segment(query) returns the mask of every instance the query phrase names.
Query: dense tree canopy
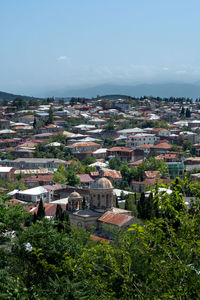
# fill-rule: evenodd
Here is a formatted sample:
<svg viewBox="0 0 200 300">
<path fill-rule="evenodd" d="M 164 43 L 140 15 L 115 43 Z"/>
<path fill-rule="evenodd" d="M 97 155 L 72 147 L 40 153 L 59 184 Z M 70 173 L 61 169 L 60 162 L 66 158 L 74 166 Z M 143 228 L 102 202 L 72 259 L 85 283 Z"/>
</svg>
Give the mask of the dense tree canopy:
<svg viewBox="0 0 200 300">
<path fill-rule="evenodd" d="M 91 238 L 91 234 L 80 228 L 71 227 L 70 232 L 64 225 L 60 231 L 56 220 L 40 219 L 26 227 L 22 226 L 27 217 L 21 206 L 7 206 L 6 202 L 1 200 L 0 210 L 1 224 L 0 228 L 1 236 L 7 231 L 15 230 L 17 235 L 9 241 L 1 240 L 0 257 L 0 299 L 122 299 L 200 299 L 200 279 L 199 275 L 200 269 L 199 261 L 200 245 L 199 241 L 200 223 L 199 184 L 192 184 L 177 180 L 171 186 L 172 191 L 170 195 L 159 191 L 159 185 L 152 190 L 152 200 L 157 209 L 155 214 L 150 221 L 141 221 L 132 225 L 128 231 L 112 231 L 115 238 L 111 244 L 94 242 Z M 190 187 L 190 191 L 194 198 L 194 203 L 188 208 L 182 198 L 184 190 L 188 184 Z M 17 223 L 12 221 L 17 219 Z"/>
</svg>

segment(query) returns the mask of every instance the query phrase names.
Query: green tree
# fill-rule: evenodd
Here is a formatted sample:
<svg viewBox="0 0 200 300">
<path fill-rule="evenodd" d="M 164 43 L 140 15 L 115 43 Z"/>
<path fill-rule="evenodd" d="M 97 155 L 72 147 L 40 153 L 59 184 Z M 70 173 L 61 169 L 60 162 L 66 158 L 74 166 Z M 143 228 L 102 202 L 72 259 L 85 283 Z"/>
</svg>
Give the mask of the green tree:
<svg viewBox="0 0 200 300">
<path fill-rule="evenodd" d="M 62 215 L 63 213 L 62 208 L 60 204 L 57 204 L 56 211 L 55 219 L 59 221 L 63 220 L 62 219 Z"/>
<path fill-rule="evenodd" d="M 130 210 L 132 213 L 132 215 L 136 217 L 138 214 L 138 213 L 135 200 L 134 194 L 127 194 L 125 197 L 125 208 L 126 210 Z"/>
<path fill-rule="evenodd" d="M 21 109 L 27 109 L 28 105 L 26 100 L 19 98 L 15 98 L 12 102 L 12 106 L 16 107 L 18 110 Z"/>
<path fill-rule="evenodd" d="M 186 111 L 186 118 L 190 118 L 191 117 L 191 113 L 189 108 L 187 108 Z"/>
<path fill-rule="evenodd" d="M 82 206 L 83 211 L 85 208 L 86 210 L 86 201 L 85 197 L 83 197 Z"/>
<path fill-rule="evenodd" d="M 192 142 L 188 140 L 185 140 L 183 143 L 182 148 L 183 146 L 183 151 L 188 151 L 186 150 L 191 151 L 192 149 Z"/>
<path fill-rule="evenodd" d="M 113 157 L 113 158 L 109 160 L 109 168 L 113 170 L 119 170 L 122 164 L 121 160 L 119 156 L 117 156 Z"/>
<path fill-rule="evenodd" d="M 40 199 L 40 200 L 37 213 L 37 219 L 39 219 L 39 220 L 45 217 L 45 208 L 44 208 L 42 199 Z"/>
<path fill-rule="evenodd" d="M 105 127 L 106 130 L 114 130 L 114 120 L 110 118 L 109 118 L 107 122 L 104 127 Z"/>
<path fill-rule="evenodd" d="M 82 163 L 87 166 L 88 165 L 89 165 L 95 162 L 96 161 L 95 157 L 94 157 L 90 155 L 86 156 L 83 160 Z"/>
<path fill-rule="evenodd" d="M 53 124 L 54 122 L 53 112 L 53 108 L 51 107 L 50 106 L 48 118 L 46 123 L 49 124 Z"/>
<path fill-rule="evenodd" d="M 185 110 L 183 106 L 182 107 L 180 114 L 181 116 L 185 116 Z"/>
<path fill-rule="evenodd" d="M 142 192 L 140 197 L 140 201 L 139 199 L 137 207 L 138 212 L 138 216 L 143 219 L 146 219 L 146 201 L 145 194 L 146 193 Z"/>
<path fill-rule="evenodd" d="M 71 186 L 76 186 L 80 185 L 80 179 L 76 174 L 75 172 L 71 171 L 69 171 L 68 174 L 67 179 L 67 183 Z"/>
</svg>

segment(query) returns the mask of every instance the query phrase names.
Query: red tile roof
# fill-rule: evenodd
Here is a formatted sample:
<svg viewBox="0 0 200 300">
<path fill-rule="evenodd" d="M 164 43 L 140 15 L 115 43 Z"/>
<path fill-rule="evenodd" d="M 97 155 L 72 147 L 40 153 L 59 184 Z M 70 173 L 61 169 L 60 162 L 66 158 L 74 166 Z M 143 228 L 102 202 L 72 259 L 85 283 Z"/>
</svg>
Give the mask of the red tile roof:
<svg viewBox="0 0 200 300">
<path fill-rule="evenodd" d="M 108 171 L 104 171 L 104 175 L 102 176 L 107 177 L 114 179 L 121 179 L 122 177 L 121 172 L 119 171 L 114 170 L 110 170 Z"/>
<path fill-rule="evenodd" d="M 152 148 L 153 145 L 149 144 L 148 144 L 145 144 L 138 146 L 135 148 L 148 149 Z"/>
<path fill-rule="evenodd" d="M 137 160 L 139 161 L 129 163 L 129 166 L 137 166 L 143 162 L 143 160 Z"/>
<path fill-rule="evenodd" d="M 100 145 L 96 143 L 92 142 L 86 142 L 84 143 L 76 143 L 69 146 L 67 147 L 80 147 L 95 146 L 99 146 L 100 148 Z"/>
<path fill-rule="evenodd" d="M 49 191 L 55 191 L 63 188 L 63 185 L 61 184 L 54 184 L 50 185 L 44 185 L 43 187 Z"/>
<path fill-rule="evenodd" d="M 45 215 L 48 216 L 54 216 L 56 212 L 56 210 L 57 204 L 51 203 L 44 203 L 43 205 L 45 209 Z M 37 207 L 33 208 L 31 211 L 32 214 L 36 213 L 37 214 L 39 204 L 38 203 Z M 61 207 L 63 211 L 66 210 L 66 205 L 61 205 Z"/>
<path fill-rule="evenodd" d="M 90 176 L 89 174 L 78 174 L 76 175 L 80 178 L 80 182 L 83 183 L 89 183 L 94 181 Z"/>
<path fill-rule="evenodd" d="M 108 211 L 102 215 L 98 220 L 98 221 L 109 224 L 117 226 L 121 226 L 128 221 L 132 219 L 132 217 L 127 215 L 118 213 L 114 213 L 110 211 Z"/>
<path fill-rule="evenodd" d="M 165 143 L 161 143 L 153 146 L 152 148 L 155 149 L 171 149 L 171 145 L 167 143 L 163 142 Z"/>
<path fill-rule="evenodd" d="M 137 181 L 133 180 L 132 179 L 131 184 L 146 185 L 155 185 L 156 182 L 160 183 L 164 182 L 164 184 L 167 184 L 171 182 L 173 180 L 167 179 L 158 178 L 155 178 L 151 179 L 146 179 L 142 181 Z"/>
<path fill-rule="evenodd" d="M 146 171 L 144 172 L 146 177 L 147 178 L 151 179 L 160 177 L 160 172 L 158 171 Z"/>
<path fill-rule="evenodd" d="M 39 182 L 48 182 L 52 181 L 53 177 L 53 174 L 49 174 L 47 175 L 41 175 L 31 176 L 23 178 L 22 177 L 22 181 L 26 182 L 24 183 Z"/>
<path fill-rule="evenodd" d="M 124 152 L 133 152 L 133 149 L 132 148 L 124 147 L 113 147 L 109 149 L 106 151 L 111 152 L 116 152 L 114 151 L 119 152 L 117 151 Z"/>
</svg>

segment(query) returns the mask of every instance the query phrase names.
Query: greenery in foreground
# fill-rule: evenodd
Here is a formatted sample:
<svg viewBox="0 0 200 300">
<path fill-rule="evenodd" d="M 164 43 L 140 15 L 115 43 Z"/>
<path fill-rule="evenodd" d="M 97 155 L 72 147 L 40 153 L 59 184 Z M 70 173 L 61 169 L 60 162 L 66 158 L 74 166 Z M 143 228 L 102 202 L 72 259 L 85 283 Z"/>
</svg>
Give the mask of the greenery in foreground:
<svg viewBox="0 0 200 300">
<path fill-rule="evenodd" d="M 111 244 L 93 242 L 89 233 L 81 229 L 65 226 L 65 221 L 63 221 L 62 231 L 57 225 L 57 221 L 44 219 L 39 220 L 27 227 L 21 225 L 26 221 L 27 215 L 20 205 L 7 207 L 2 196 L 0 206 L 0 227 L 1 233 L 0 264 L 0 299 L 7 299 L 200 299 L 200 267 L 199 263 L 200 243 L 199 237 L 200 227 L 199 201 L 200 189 L 199 184 L 189 184 L 188 188 L 194 199 L 191 208 L 186 207 L 182 198 L 183 187 L 178 180 L 172 183 L 172 193 L 168 195 L 164 193 L 158 193 L 158 186 L 152 192 L 154 202 L 155 214 L 150 220 L 135 224 L 126 232 L 120 231 L 115 231 L 115 241 Z M 15 238 L 9 238 L 7 233 L 13 230 L 17 233 Z"/>
</svg>

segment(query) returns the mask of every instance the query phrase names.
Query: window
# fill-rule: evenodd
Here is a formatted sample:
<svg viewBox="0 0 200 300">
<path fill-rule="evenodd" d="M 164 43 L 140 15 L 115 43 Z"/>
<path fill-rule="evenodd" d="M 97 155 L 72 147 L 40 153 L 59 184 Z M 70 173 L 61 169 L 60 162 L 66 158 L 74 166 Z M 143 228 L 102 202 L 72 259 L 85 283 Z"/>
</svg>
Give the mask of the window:
<svg viewBox="0 0 200 300">
<path fill-rule="evenodd" d="M 109 207 L 110 206 L 109 195 L 107 193 L 106 198 L 106 207 Z"/>
<path fill-rule="evenodd" d="M 98 193 L 98 198 L 97 207 L 100 207 L 101 202 L 100 199 L 100 195 Z"/>
</svg>

